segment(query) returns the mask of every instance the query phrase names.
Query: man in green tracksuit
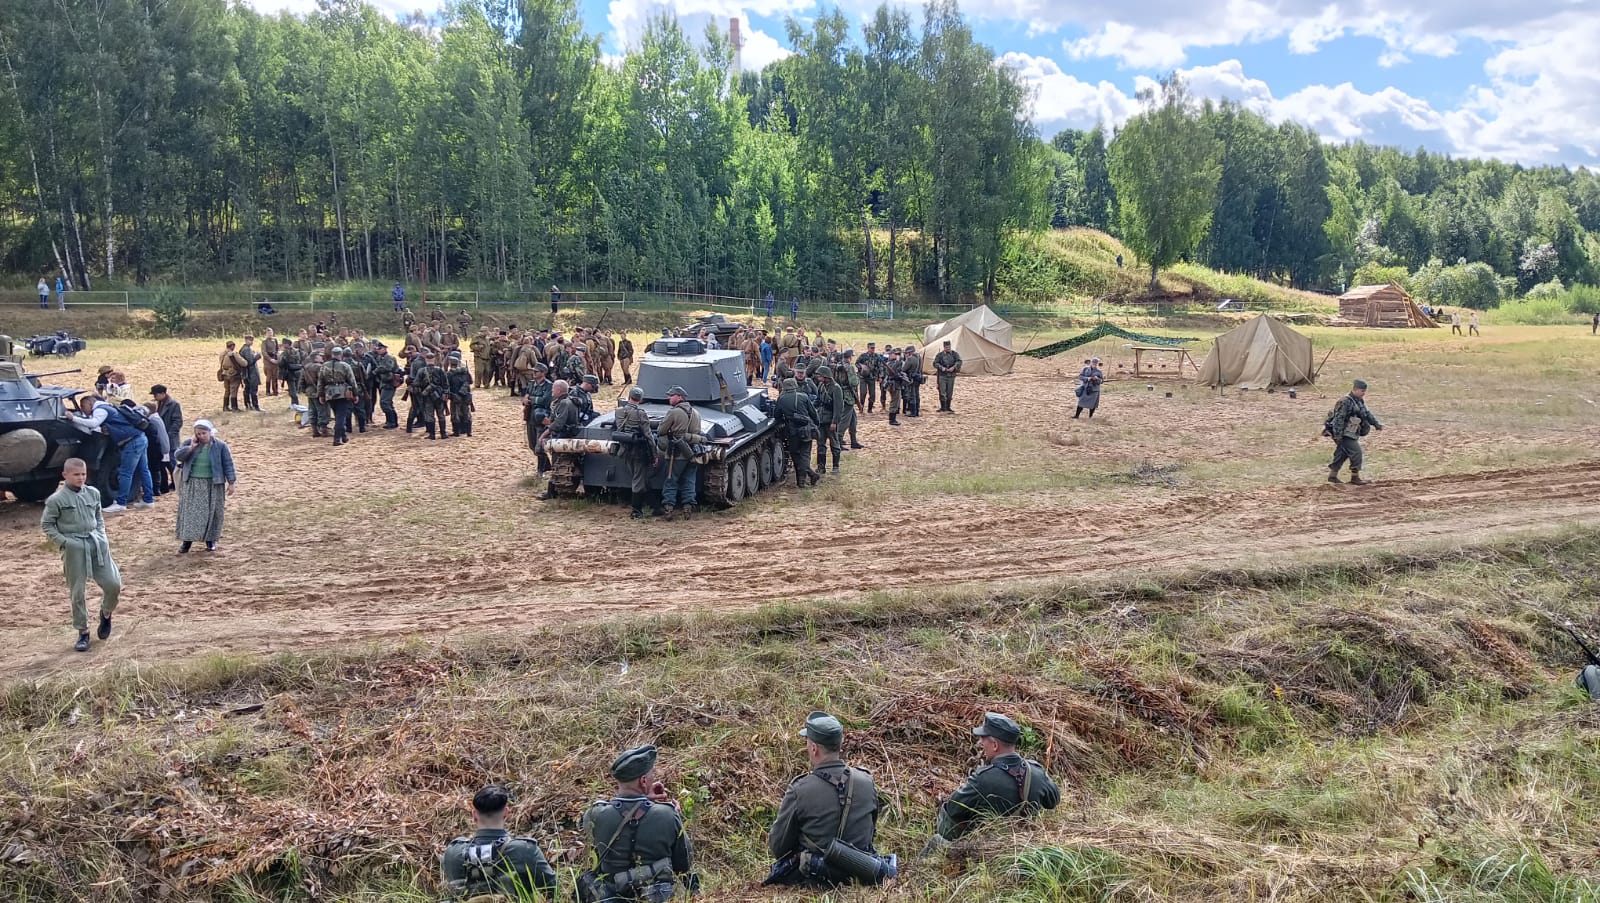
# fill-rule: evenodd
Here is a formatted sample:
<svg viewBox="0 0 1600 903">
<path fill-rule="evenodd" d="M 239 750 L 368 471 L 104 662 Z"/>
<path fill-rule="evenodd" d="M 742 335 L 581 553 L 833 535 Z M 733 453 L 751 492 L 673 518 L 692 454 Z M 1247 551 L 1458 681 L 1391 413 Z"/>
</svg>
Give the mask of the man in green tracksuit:
<svg viewBox="0 0 1600 903">
<path fill-rule="evenodd" d="M 103 592 L 97 635 L 102 640 L 109 639 L 112 629 L 111 616 L 117 605 L 121 587 L 120 572 L 111 554 L 98 489 L 86 485 L 87 467 L 82 459 L 70 458 L 63 465 L 63 485 L 46 500 L 41 521 L 42 531 L 60 550 L 71 603 L 73 624 L 80 635 L 74 647 L 78 652 L 87 652 L 90 644 L 86 607 L 86 582 L 92 578 Z"/>
</svg>

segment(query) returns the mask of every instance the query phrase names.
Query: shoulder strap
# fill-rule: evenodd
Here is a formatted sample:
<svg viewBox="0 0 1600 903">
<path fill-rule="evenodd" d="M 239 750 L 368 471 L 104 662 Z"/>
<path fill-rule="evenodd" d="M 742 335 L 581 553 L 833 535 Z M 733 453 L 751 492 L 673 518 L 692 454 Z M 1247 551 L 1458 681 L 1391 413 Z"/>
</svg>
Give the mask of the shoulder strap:
<svg viewBox="0 0 1600 903">
<path fill-rule="evenodd" d="M 604 846 L 606 852 L 610 852 L 623 830 L 631 823 L 635 822 L 636 818 L 642 809 L 648 804 L 648 800 L 641 800 L 621 820 L 613 833 Z M 601 854 L 597 847 L 596 853 L 597 857 L 597 867 Z M 634 857 L 630 854 L 630 860 Z"/>
<path fill-rule="evenodd" d="M 1033 769 L 1030 763 L 1025 760 L 1023 766 L 1025 773 L 1025 777 L 1021 789 L 1021 798 L 1020 803 L 1021 811 L 1026 814 L 1031 811 L 1031 790 L 1033 782 Z"/>
</svg>

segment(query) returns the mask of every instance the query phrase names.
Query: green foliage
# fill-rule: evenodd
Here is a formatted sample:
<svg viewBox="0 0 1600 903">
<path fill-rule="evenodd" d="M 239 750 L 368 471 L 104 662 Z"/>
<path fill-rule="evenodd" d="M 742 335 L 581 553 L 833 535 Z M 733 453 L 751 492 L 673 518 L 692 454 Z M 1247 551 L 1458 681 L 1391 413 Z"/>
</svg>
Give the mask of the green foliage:
<svg viewBox="0 0 1600 903">
<path fill-rule="evenodd" d="M 1222 146 L 1200 119 L 1181 82 L 1174 75 L 1162 83 L 1159 96 L 1150 89 L 1140 95 L 1147 109 L 1126 124 L 1111 147 L 1110 172 L 1120 203 L 1120 222 L 1126 242 L 1150 268 L 1150 288 L 1155 289 L 1159 270 L 1178 261 L 1203 239 L 1211 223 L 1221 170 L 1218 160 Z"/>
<path fill-rule="evenodd" d="M 1592 315 L 1600 312 L 1600 287 L 1592 285 L 1573 285 L 1564 295 L 1568 309 L 1575 313 Z"/>
<path fill-rule="evenodd" d="M 1415 289 L 1411 275 L 1403 266 L 1384 266 L 1369 262 L 1357 269 L 1350 280 L 1349 287 L 1364 285 L 1378 285 L 1394 283 L 1410 291 Z"/>
<path fill-rule="evenodd" d="M 1556 325 L 1576 322 L 1578 317 L 1569 306 L 1567 299 L 1560 297 L 1545 297 L 1541 298 L 1525 298 L 1503 304 L 1495 314 L 1495 322 L 1525 325 Z"/>
<path fill-rule="evenodd" d="M 1462 265 L 1444 266 L 1436 258 L 1412 275 L 1411 283 L 1418 298 L 1431 303 L 1465 307 L 1482 310 L 1497 306 L 1502 298 L 1500 285 L 1494 270 L 1487 263 L 1475 262 Z"/>
<path fill-rule="evenodd" d="M 171 336 L 176 336 L 182 331 L 188 319 L 188 313 L 180 296 L 173 292 L 163 290 L 158 292 L 150 306 L 158 329 Z"/>
<path fill-rule="evenodd" d="M 1038 900 L 1054 903 L 1106 903 L 1116 898 L 1118 891 L 1129 881 L 1128 867 L 1115 852 L 1097 847 L 1052 847 L 1029 848 L 1009 859 L 1008 871 L 1020 880 L 1021 886 L 1015 894 L 1003 898 L 1014 903 L 1033 903 Z"/>
<path fill-rule="evenodd" d="M 1536 285 L 1526 293 L 1525 298 L 1535 300 L 1559 297 L 1565 293 L 1566 289 L 1558 276 L 1549 281 Z"/>
<path fill-rule="evenodd" d="M 1404 875 L 1403 884 L 1407 898 L 1427 903 L 1451 903 L 1455 901 L 1492 900 L 1502 903 L 1591 903 L 1600 898 L 1600 883 L 1578 875 L 1558 873 L 1536 848 L 1525 845 L 1513 849 L 1484 854 L 1447 846 L 1437 851 L 1433 866 L 1411 869 Z"/>
</svg>

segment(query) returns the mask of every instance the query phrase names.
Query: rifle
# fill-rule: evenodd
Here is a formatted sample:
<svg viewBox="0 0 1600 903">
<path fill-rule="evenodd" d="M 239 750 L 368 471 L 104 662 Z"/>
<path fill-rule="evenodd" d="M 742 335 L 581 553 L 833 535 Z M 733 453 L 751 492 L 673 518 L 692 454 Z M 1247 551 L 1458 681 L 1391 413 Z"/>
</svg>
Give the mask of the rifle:
<svg viewBox="0 0 1600 903">
<path fill-rule="evenodd" d="M 1595 651 L 1575 629 L 1571 620 L 1560 623 L 1560 628 L 1571 637 L 1585 654 L 1590 665 L 1600 666 L 1600 656 Z"/>
<path fill-rule="evenodd" d="M 609 308 L 602 310 L 602 315 L 595 325 L 590 328 L 592 332 L 596 332 L 600 329 L 609 313 Z"/>
</svg>

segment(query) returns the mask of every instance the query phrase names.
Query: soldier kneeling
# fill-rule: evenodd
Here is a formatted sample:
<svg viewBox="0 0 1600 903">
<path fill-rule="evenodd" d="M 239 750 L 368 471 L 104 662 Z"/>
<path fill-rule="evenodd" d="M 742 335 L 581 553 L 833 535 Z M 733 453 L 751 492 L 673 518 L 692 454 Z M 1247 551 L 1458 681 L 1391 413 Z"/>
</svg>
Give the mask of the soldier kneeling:
<svg viewBox="0 0 1600 903">
<path fill-rule="evenodd" d="M 478 831 L 472 836 L 456 838 L 447 845 L 441 859 L 443 883 L 450 900 L 483 903 L 490 901 L 530 901 L 556 897 L 556 874 L 535 839 L 511 836 L 505 826 L 510 797 L 502 787 L 490 785 L 477 792 L 471 802 Z"/>
<path fill-rule="evenodd" d="M 796 779 L 787 790 L 769 834 L 769 850 L 777 860 L 764 883 L 824 887 L 845 884 L 876 885 L 897 875 L 897 856 L 878 856 L 873 845 L 879 809 L 873 777 L 865 770 L 848 766 L 840 754 L 844 733 L 840 721 L 824 712 L 812 712 L 801 732 L 813 771 Z"/>
<path fill-rule="evenodd" d="M 635 900 L 641 903 L 665 903 L 673 898 L 679 881 L 691 895 L 698 887 L 697 875 L 692 874 L 692 852 L 678 808 L 655 773 L 657 747 L 648 745 L 625 750 L 612 763 L 610 771 L 618 786 L 615 797 L 594 803 L 582 819 L 594 858 L 592 867 L 578 875 L 578 896 L 581 903 L 618 903 Z"/>
</svg>

